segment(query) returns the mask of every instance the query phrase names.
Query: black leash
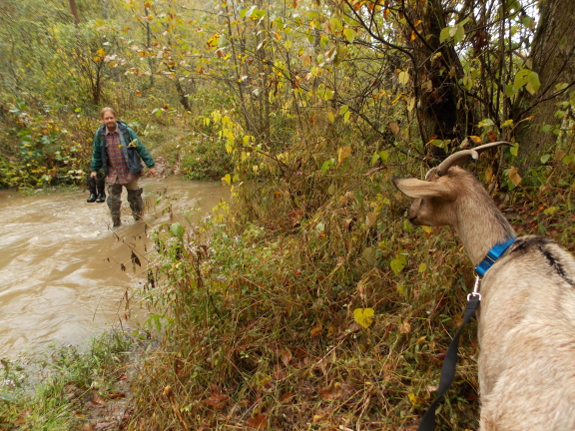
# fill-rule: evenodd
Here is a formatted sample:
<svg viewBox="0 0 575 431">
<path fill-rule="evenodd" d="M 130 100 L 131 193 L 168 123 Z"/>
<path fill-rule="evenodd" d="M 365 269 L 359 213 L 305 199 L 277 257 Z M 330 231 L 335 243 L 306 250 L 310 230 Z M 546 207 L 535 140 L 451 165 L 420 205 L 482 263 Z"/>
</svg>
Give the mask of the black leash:
<svg viewBox="0 0 575 431">
<path fill-rule="evenodd" d="M 458 351 L 459 339 L 464 327 L 474 315 L 478 307 L 482 297 L 479 293 L 479 287 L 481 278 L 511 246 L 516 240 L 515 236 L 500 243 L 495 244 L 489 251 L 484 259 L 476 266 L 475 271 L 477 276 L 473 292 L 467 296 L 468 303 L 464 315 L 462 324 L 458 330 L 448 348 L 442 367 L 438 392 L 436 397 L 424 415 L 417 430 L 419 431 L 434 431 L 436 424 L 436 408 L 454 380 Z"/>
<path fill-rule="evenodd" d="M 468 300 L 462 323 L 449 346 L 442 367 L 438 392 L 436 397 L 424 415 L 417 430 L 419 431 L 434 431 L 436 424 L 436 409 L 446 392 L 454 381 L 458 352 L 459 339 L 464 327 L 474 315 L 479 305 L 481 297 L 478 291 L 479 277 L 476 282 L 476 286 L 474 292 L 468 295 Z"/>
</svg>

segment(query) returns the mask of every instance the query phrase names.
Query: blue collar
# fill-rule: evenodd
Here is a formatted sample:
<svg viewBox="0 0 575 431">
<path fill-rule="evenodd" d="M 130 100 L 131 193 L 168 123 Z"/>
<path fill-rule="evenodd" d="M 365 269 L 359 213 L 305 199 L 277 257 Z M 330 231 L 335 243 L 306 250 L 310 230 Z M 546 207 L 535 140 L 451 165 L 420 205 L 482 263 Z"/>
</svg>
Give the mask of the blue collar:
<svg viewBox="0 0 575 431">
<path fill-rule="evenodd" d="M 505 252 L 516 240 L 516 238 L 511 238 L 505 242 L 496 244 L 487 254 L 487 255 L 480 264 L 476 266 L 475 270 L 477 274 L 482 278 L 485 274 L 491 267 Z"/>
</svg>

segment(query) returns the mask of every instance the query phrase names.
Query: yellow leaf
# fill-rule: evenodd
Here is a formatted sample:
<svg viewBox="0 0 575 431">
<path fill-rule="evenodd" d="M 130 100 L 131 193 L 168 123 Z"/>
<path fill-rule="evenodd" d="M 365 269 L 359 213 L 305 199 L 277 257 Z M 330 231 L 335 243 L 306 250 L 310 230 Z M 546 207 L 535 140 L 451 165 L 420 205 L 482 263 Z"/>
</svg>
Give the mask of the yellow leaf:
<svg viewBox="0 0 575 431">
<path fill-rule="evenodd" d="M 488 183 L 490 183 L 493 177 L 493 169 L 490 167 L 489 166 L 486 170 L 485 175 L 485 181 Z"/>
<path fill-rule="evenodd" d="M 338 160 L 339 164 L 340 164 L 348 158 L 351 154 L 352 150 L 350 146 L 346 146 L 338 149 Z"/>
<path fill-rule="evenodd" d="M 509 179 L 512 181 L 515 186 L 517 186 L 521 183 L 522 179 L 522 178 L 519 174 L 516 167 L 511 167 L 508 174 L 509 175 Z"/>
<path fill-rule="evenodd" d="M 375 225 L 377 220 L 377 212 L 371 212 L 366 215 L 366 226 L 367 228 L 371 227 Z"/>
<path fill-rule="evenodd" d="M 424 231 L 429 234 L 431 234 L 433 232 L 433 228 L 429 226 L 421 225 L 423 226 L 421 226 Z"/>
<path fill-rule="evenodd" d="M 323 327 L 320 323 L 320 325 L 310 331 L 310 334 L 312 338 L 317 337 L 321 335 L 323 330 Z"/>
<path fill-rule="evenodd" d="M 476 137 L 475 135 L 470 137 L 472 141 L 476 144 L 481 144 L 482 140 L 481 137 L 477 136 Z"/>
<path fill-rule="evenodd" d="M 353 43 L 354 39 L 355 39 L 356 33 L 354 29 L 350 28 L 346 28 L 344 31 L 344 35 L 349 43 Z"/>
<path fill-rule="evenodd" d="M 331 112 L 328 112 L 328 120 L 332 123 L 336 122 L 335 121 L 335 117 L 333 113 L 333 112 L 329 111 Z"/>
<path fill-rule="evenodd" d="M 354 320 L 360 325 L 365 328 L 368 328 L 373 323 L 374 309 L 370 308 L 363 309 L 359 308 L 354 310 Z"/>
<path fill-rule="evenodd" d="M 405 85 L 409 82 L 409 73 L 406 71 L 401 71 L 398 76 L 398 80 L 400 84 Z"/>
</svg>

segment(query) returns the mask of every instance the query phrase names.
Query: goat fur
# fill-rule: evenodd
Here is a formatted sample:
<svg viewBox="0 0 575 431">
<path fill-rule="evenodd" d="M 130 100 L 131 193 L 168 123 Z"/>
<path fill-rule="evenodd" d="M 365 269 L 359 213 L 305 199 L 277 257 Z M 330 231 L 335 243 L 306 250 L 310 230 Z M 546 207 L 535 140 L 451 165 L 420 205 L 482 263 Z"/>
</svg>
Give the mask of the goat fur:
<svg viewBox="0 0 575 431">
<path fill-rule="evenodd" d="M 478 367 L 481 404 L 480 431 L 575 431 L 575 261 L 569 252 L 549 239 L 537 236 L 520 237 L 487 272 L 481 283 L 482 300 L 478 314 L 478 337 L 480 348 Z M 458 166 L 451 166 L 442 177 L 433 169 L 427 174 L 427 180 L 393 178 L 393 182 L 400 191 L 414 199 L 408 213 L 409 220 L 416 225 L 438 226 L 443 225 L 451 226 L 460 238 L 474 266 L 478 265 L 494 245 L 517 235 L 483 187 L 470 172 Z"/>
</svg>

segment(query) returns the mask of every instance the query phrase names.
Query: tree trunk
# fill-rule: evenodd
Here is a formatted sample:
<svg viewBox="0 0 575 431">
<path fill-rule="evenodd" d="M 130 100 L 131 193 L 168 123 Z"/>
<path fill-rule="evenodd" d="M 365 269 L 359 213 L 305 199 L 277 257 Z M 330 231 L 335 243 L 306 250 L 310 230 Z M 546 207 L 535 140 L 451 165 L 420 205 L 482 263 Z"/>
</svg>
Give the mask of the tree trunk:
<svg viewBox="0 0 575 431">
<path fill-rule="evenodd" d="M 557 94 L 556 84 L 564 83 L 575 85 L 575 38 L 574 34 L 575 22 L 575 2 L 571 0 L 541 0 L 540 5 L 540 23 L 533 42 L 530 57 L 532 64 L 532 70 L 538 73 L 541 84 L 539 91 L 532 95 L 526 91 L 514 107 L 514 117 L 518 120 L 533 116 L 531 120 L 522 122 L 516 130 L 515 137 L 519 145 L 519 157 L 524 170 L 539 164 L 540 156 L 555 144 L 557 136 L 552 131 L 561 125 L 561 118 L 554 117 L 558 108 L 557 104 L 568 99 L 572 87 L 565 93 Z"/>
<path fill-rule="evenodd" d="M 72 14 L 74 18 L 74 22 L 76 26 L 78 26 L 80 22 L 80 21 L 75 0 L 69 0 L 70 8 Z"/>
<path fill-rule="evenodd" d="M 461 141 L 467 134 L 467 130 L 461 130 L 459 125 L 470 123 L 459 116 L 465 114 L 464 110 L 458 109 L 457 104 L 460 97 L 456 81 L 462 76 L 462 69 L 456 52 L 451 44 L 440 47 L 439 39 L 441 30 L 446 27 L 445 18 L 445 12 L 440 1 L 436 0 L 423 2 L 418 2 L 412 7 L 406 9 L 406 14 L 412 23 L 421 22 L 421 27 L 413 26 L 419 34 L 415 30 L 405 35 L 408 45 L 413 56 L 412 78 L 415 92 L 416 108 L 422 141 L 426 143 L 433 139 Z M 438 154 L 439 147 L 432 146 L 427 150 L 432 154 Z M 434 55 L 441 52 L 440 56 Z"/>
</svg>

